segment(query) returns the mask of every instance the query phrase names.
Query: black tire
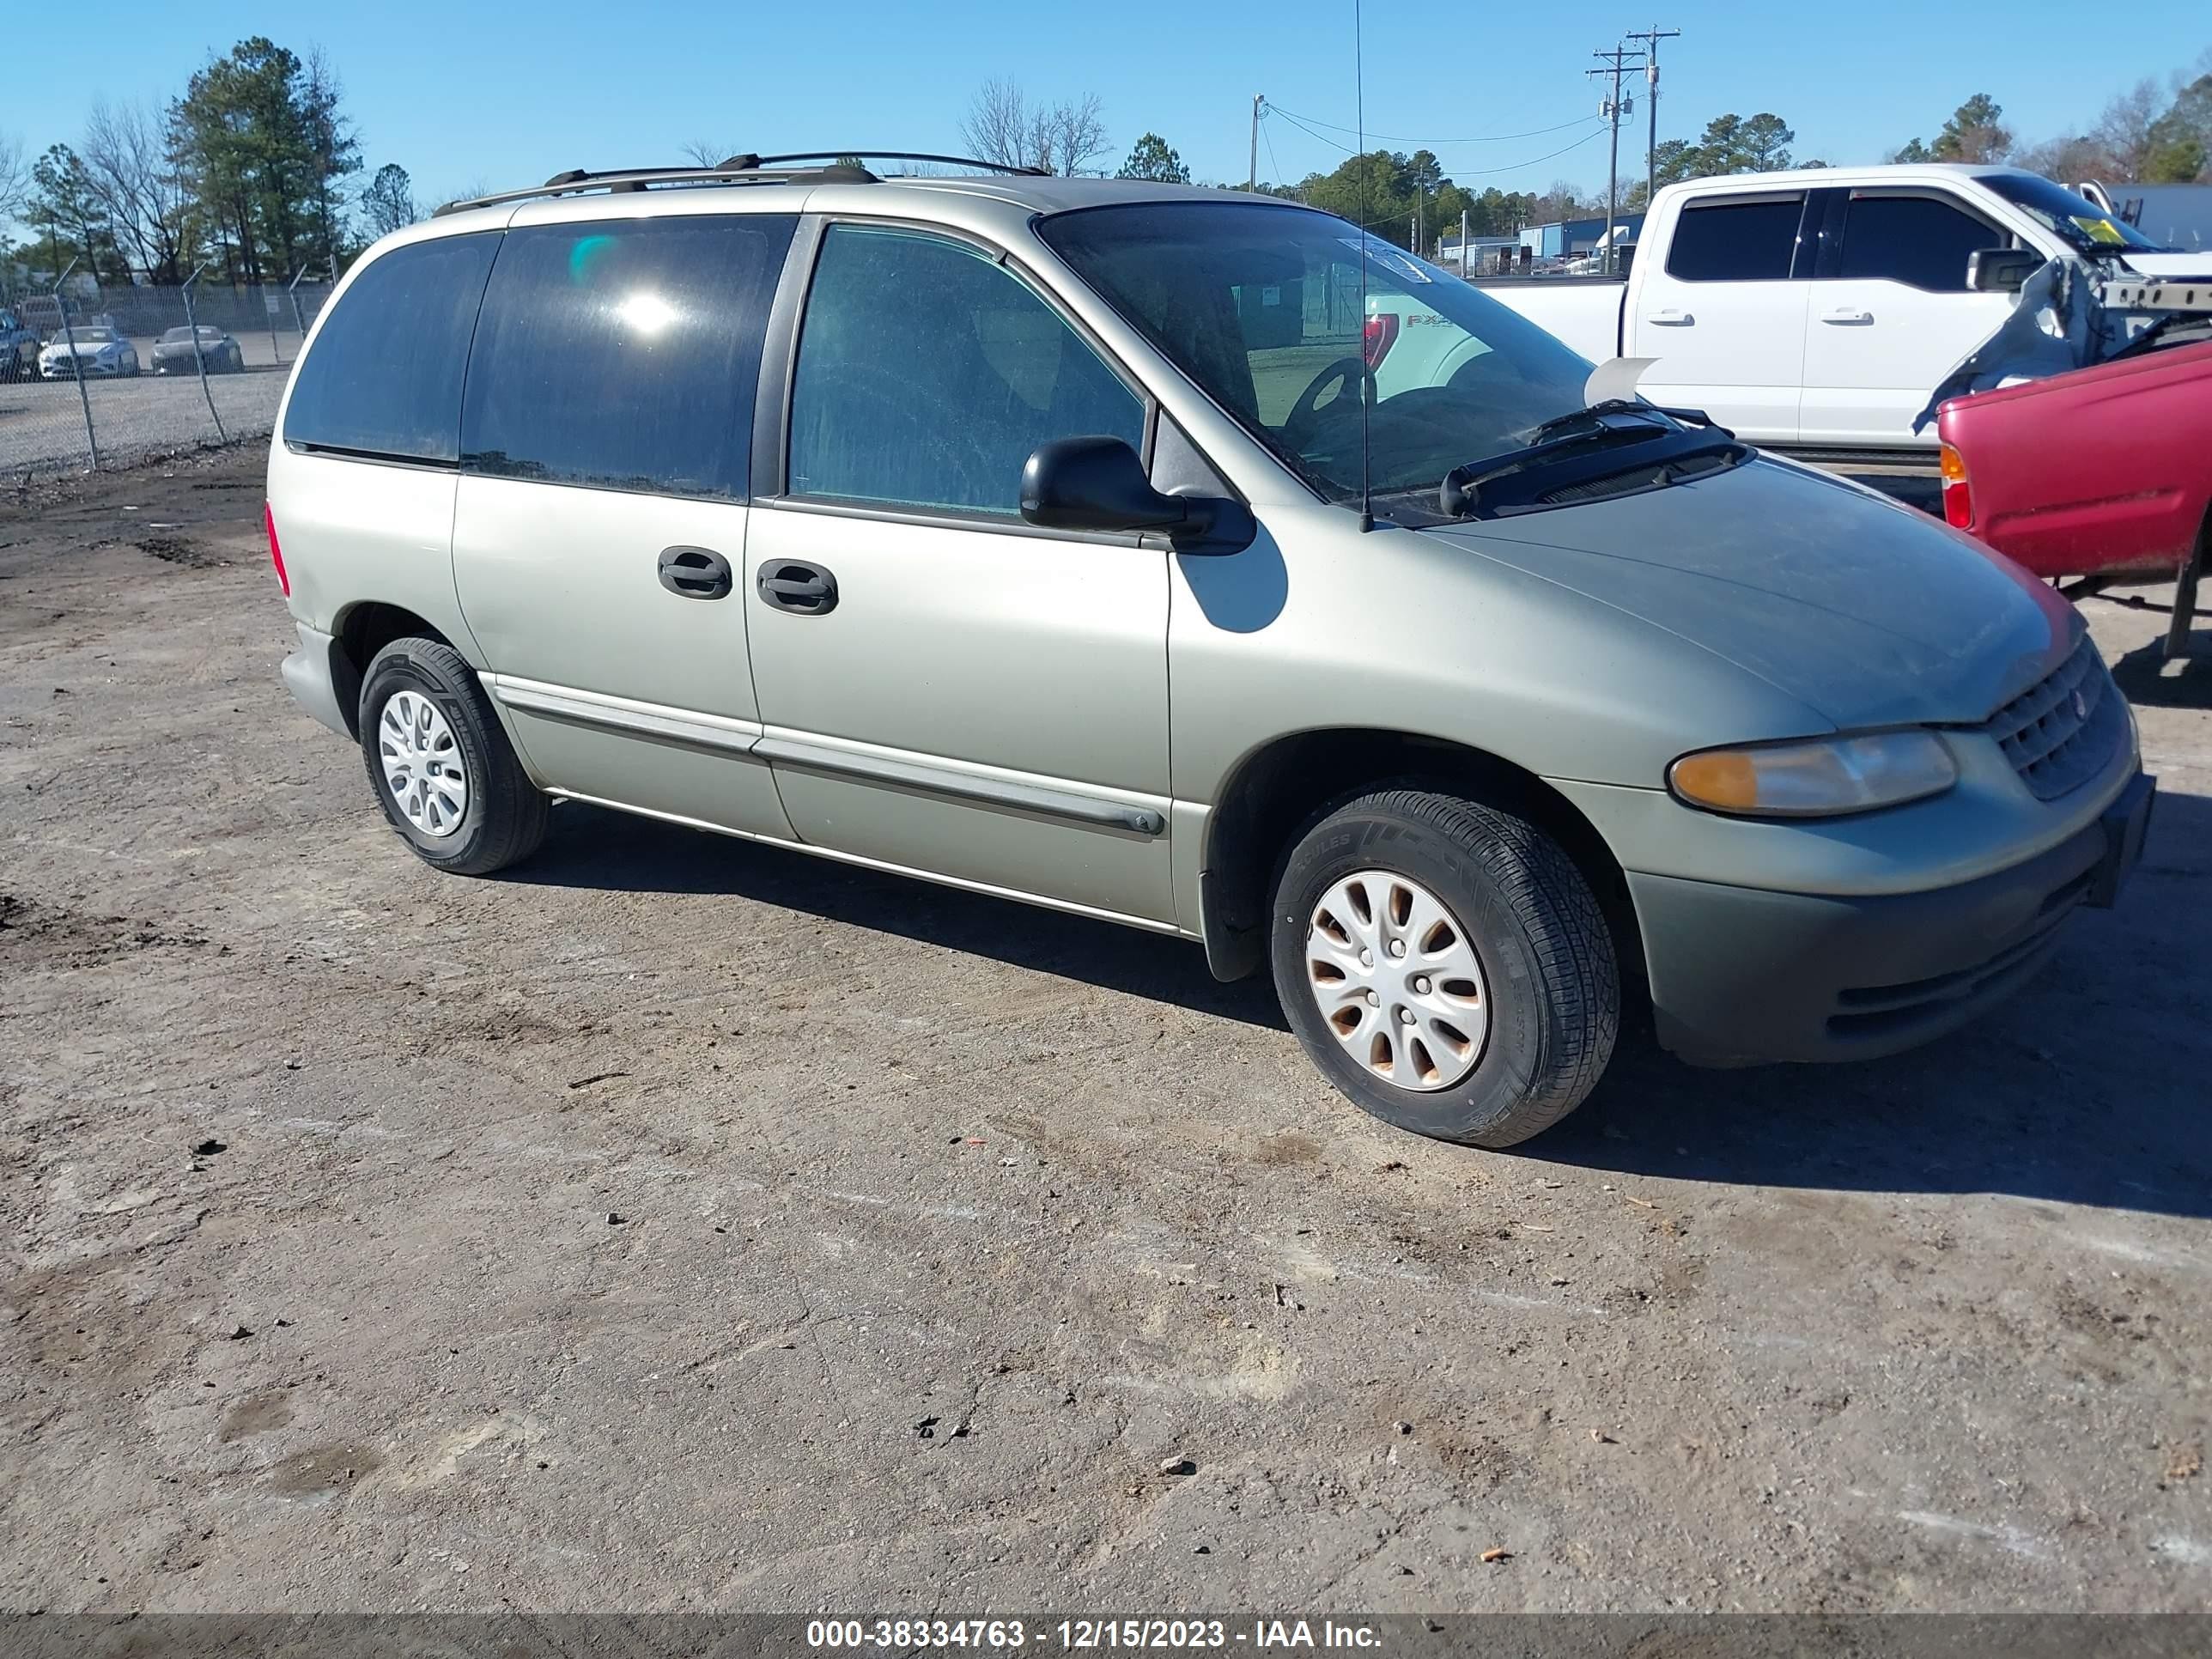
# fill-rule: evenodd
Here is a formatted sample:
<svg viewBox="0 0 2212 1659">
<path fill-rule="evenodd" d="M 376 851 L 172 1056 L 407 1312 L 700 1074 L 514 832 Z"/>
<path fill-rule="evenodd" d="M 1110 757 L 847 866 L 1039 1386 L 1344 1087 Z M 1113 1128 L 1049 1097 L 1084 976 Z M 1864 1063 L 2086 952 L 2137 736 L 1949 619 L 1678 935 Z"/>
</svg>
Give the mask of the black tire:
<svg viewBox="0 0 2212 1659">
<path fill-rule="evenodd" d="M 550 802 L 528 779 L 472 670 L 457 652 L 441 641 L 412 637 L 392 641 L 376 654 L 364 676 L 359 706 L 361 746 L 373 791 L 391 824 L 423 861 L 440 870 L 463 875 L 488 875 L 526 858 L 539 848 L 547 833 Z M 467 799 L 458 829 L 441 836 L 430 835 L 410 822 L 392 794 L 380 755 L 379 727 L 387 701 L 402 690 L 411 690 L 433 702 L 452 729 L 466 775 Z"/>
<path fill-rule="evenodd" d="M 1568 854 L 1540 830 L 1516 814 L 1444 793 L 1408 787 L 1370 793 L 1339 806 L 1312 824 L 1288 853 L 1275 882 L 1270 954 L 1279 996 L 1288 1020 L 1313 1061 L 1354 1103 L 1387 1122 L 1427 1136 L 1489 1148 L 1507 1147 L 1546 1130 L 1582 1103 L 1599 1082 L 1615 1046 L 1620 1016 L 1620 976 L 1610 932 L 1590 885 Z M 1486 981 L 1488 1027 L 1473 1070 L 1455 1084 L 1429 1092 L 1397 1085 L 1377 1076 L 1346 1051 L 1306 982 L 1310 919 L 1336 882 L 1365 869 L 1404 875 L 1427 890 L 1464 928 Z"/>
</svg>

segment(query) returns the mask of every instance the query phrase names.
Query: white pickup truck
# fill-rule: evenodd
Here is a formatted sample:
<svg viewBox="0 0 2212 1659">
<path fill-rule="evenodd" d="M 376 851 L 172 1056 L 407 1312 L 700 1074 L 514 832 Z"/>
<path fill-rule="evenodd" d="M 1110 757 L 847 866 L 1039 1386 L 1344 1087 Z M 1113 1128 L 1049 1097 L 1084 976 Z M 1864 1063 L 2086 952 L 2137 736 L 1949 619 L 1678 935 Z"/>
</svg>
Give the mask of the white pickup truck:
<svg viewBox="0 0 2212 1659">
<path fill-rule="evenodd" d="M 1626 279 L 1536 278 L 1481 281 L 1476 285 L 1596 362 L 1617 356 L 1656 358 L 1637 385 L 1653 403 L 1698 408 L 1752 441 L 1817 448 L 1929 449 L 1937 447 L 1933 427 L 1916 434 L 1911 424 L 1946 374 L 2006 320 L 2023 280 L 2051 258 L 2071 258 L 2109 268 L 2113 276 L 2206 276 L 2207 256 L 2161 250 L 2109 213 L 2038 174 L 2002 166 L 1899 165 L 1718 177 L 1668 186 L 1657 192 Z"/>
</svg>

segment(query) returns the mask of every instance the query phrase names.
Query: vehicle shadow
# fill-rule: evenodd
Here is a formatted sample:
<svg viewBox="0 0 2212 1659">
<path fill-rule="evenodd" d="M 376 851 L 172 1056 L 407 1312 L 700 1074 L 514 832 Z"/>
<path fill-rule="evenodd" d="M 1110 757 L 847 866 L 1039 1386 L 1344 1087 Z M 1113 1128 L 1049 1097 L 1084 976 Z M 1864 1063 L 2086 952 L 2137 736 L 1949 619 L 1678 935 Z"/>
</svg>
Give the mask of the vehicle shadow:
<svg viewBox="0 0 2212 1659">
<path fill-rule="evenodd" d="M 1200 948 L 1188 941 L 701 831 L 578 802 L 566 802 L 554 813 L 554 830 L 540 854 L 501 878 L 540 884 L 619 891 L 647 891 L 738 896 L 1178 1006 L 1288 1033 L 1267 976 L 1225 985 L 1212 978 Z"/>
<path fill-rule="evenodd" d="M 2132 703 L 2140 707 L 2212 708 L 2212 628 L 2196 628 L 2191 632 L 2189 654 L 2171 661 L 2166 657 L 2162 637 L 2127 653 L 2112 666 L 2114 679 Z"/>
<path fill-rule="evenodd" d="M 1983 1193 L 2187 1216 L 2212 1216 L 2212 799 L 2172 793 L 2160 799 L 2144 861 L 2116 911 L 2076 915 L 2055 962 L 2011 1002 L 1962 1031 L 1903 1056 L 1862 1064 L 1706 1070 L 1681 1065 L 1632 1026 L 1597 1093 L 1563 1124 L 1516 1151 L 1530 1160 L 1715 1183 L 1875 1192 Z M 1291 1040 L 1266 974 L 1223 986 L 1189 943 L 569 802 L 560 809 L 545 849 L 507 879 L 582 889 L 735 896 L 1283 1032 Z"/>
<path fill-rule="evenodd" d="M 1892 1060 L 1845 1065 L 1708 1071 L 1685 1066 L 1646 1041 L 1625 1042 L 1604 1084 L 1575 1115 L 1521 1150 L 1529 1158 L 1630 1174 L 1777 1187 L 1908 1193 L 1987 1193 L 2165 1214 L 2212 1217 L 2212 799 L 2171 793 L 2159 799 L 2143 861 L 2114 911 L 2077 913 L 2053 962 L 2010 1002 L 1958 1033 Z"/>
</svg>

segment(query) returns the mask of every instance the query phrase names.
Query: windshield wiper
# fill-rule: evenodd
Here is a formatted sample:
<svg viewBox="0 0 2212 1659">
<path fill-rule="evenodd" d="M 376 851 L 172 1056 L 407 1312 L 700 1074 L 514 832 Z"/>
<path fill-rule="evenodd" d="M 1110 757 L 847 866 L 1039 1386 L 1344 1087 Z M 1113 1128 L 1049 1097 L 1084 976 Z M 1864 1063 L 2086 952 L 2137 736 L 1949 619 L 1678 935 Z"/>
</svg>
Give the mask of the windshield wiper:
<svg viewBox="0 0 2212 1659">
<path fill-rule="evenodd" d="M 1688 416 L 1702 429 L 1692 431 L 1686 426 L 1643 421 L 1630 424 L 1606 422 L 1591 428 L 1516 448 L 1454 468 L 1437 488 L 1438 508 L 1444 518 L 1465 518 L 1480 505 L 1484 485 L 1511 476 L 1517 480 L 1539 472 L 1564 471 L 1571 476 L 1551 483 L 1553 489 L 1585 483 L 1637 466 L 1667 466 L 1699 456 L 1746 450 L 1729 432 L 1696 411 L 1659 410 L 1650 405 L 1636 404 L 1639 411 Z"/>
<path fill-rule="evenodd" d="M 1446 517 L 1461 517 L 1472 508 L 1481 484 L 1504 475 L 1547 465 L 1571 453 L 1591 448 L 1626 448 L 1663 438 L 1677 428 L 1663 421 L 1645 419 L 1621 422 L 1607 417 L 1626 413 L 1644 416 L 1660 413 L 1650 404 L 1625 399 L 1611 399 L 1547 420 L 1530 430 L 1528 441 L 1515 448 L 1453 468 L 1438 483 L 1438 507 Z"/>
</svg>

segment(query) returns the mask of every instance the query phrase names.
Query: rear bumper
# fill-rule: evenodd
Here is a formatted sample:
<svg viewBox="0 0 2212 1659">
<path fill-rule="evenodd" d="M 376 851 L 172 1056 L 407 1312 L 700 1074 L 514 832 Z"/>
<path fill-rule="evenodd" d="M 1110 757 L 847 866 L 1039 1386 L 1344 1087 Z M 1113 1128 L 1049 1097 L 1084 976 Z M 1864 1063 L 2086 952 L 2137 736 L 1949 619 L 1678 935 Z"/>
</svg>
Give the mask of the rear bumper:
<svg viewBox="0 0 2212 1659">
<path fill-rule="evenodd" d="M 2055 949 L 2066 916 L 2083 903 L 2108 904 L 2139 854 L 2154 784 L 2139 772 L 2100 819 L 2042 854 L 1978 879 L 1925 892 L 1850 898 L 1778 892 L 1630 872 L 1627 878 L 1643 932 L 1659 1042 L 1692 1063 L 1719 1065 L 1876 1058 L 1910 1048 L 1954 1030 L 2006 1000 L 2043 966 Z"/>
<path fill-rule="evenodd" d="M 279 670 L 283 682 L 299 704 L 321 723 L 351 740 L 355 734 L 334 677 L 335 652 L 333 636 L 297 623 L 300 648 L 284 658 Z"/>
</svg>

